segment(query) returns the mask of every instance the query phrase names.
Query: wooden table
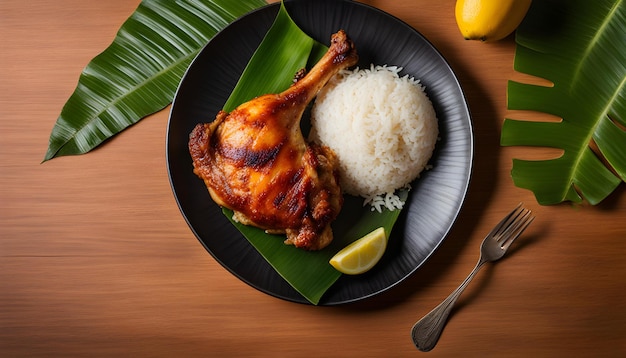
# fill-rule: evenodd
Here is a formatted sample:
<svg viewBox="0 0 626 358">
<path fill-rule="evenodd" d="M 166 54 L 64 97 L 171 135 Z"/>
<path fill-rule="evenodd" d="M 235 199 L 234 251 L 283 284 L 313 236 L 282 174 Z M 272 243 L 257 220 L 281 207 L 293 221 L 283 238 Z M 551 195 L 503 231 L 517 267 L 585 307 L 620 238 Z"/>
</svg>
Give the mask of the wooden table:
<svg viewBox="0 0 626 358">
<path fill-rule="evenodd" d="M 504 261 L 483 270 L 460 300 L 439 343 L 429 356 L 472 357 L 626 356 L 626 193 L 623 185 L 600 206 L 539 206 L 531 192 L 513 186 L 510 174 L 512 157 L 537 157 L 536 150 L 499 147 L 500 127 L 508 112 L 505 104 L 507 79 L 525 77 L 513 72 L 514 38 L 490 44 L 463 41 L 455 25 L 454 1 L 388 0 L 364 1 L 398 17 L 422 32 L 449 60 L 466 92 L 475 128 L 475 159 L 473 179 L 457 224 L 429 261 L 405 282 L 385 293 L 359 303 L 335 307 L 318 307 L 291 303 L 261 293 L 234 277 L 208 254 L 190 231 L 177 207 L 169 185 L 165 161 L 166 110 L 146 118 L 88 155 L 58 158 L 41 165 L 53 124 L 87 62 L 109 45 L 119 27 L 138 5 L 140 0 L 83 1 L 4 0 L 0 2 L 0 274 L 0 356 L 177 356 L 394 357 L 419 355 L 408 336 L 412 324 L 440 302 L 464 279 L 476 262 L 481 239 L 501 217 L 520 201 L 536 212 L 538 218 Z"/>
</svg>

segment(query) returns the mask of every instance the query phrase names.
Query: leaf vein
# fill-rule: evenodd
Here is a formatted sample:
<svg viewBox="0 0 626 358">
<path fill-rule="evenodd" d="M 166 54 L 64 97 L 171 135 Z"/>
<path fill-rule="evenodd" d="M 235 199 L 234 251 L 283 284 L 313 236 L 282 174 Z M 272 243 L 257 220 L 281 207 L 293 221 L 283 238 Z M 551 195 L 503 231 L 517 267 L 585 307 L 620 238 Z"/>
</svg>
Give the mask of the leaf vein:
<svg viewBox="0 0 626 358">
<path fill-rule="evenodd" d="M 601 24 L 598 30 L 594 35 L 587 45 L 582 53 L 581 59 L 576 66 L 573 73 L 574 77 L 570 83 L 570 89 L 575 88 L 579 80 L 582 69 L 586 64 L 588 60 L 594 51 L 593 51 L 607 31 L 608 26 L 611 24 L 613 18 L 615 17 L 620 6 L 624 0 L 620 0 L 616 2 L 607 14 Z"/>
</svg>

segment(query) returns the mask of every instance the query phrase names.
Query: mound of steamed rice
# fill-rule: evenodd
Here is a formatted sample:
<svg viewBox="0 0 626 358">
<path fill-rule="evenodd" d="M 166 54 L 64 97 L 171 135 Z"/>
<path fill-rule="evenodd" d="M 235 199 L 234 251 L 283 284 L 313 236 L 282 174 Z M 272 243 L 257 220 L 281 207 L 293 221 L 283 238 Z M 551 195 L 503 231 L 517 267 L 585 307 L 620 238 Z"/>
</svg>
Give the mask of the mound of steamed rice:
<svg viewBox="0 0 626 358">
<path fill-rule="evenodd" d="M 369 69 L 357 69 L 350 71 L 343 71 L 332 79 L 320 92 L 311 111 L 311 130 L 309 139 L 330 147 L 339 158 L 340 183 L 345 193 L 362 197 L 380 212 L 381 206 L 391 209 L 400 209 L 403 204 L 393 193 L 398 189 L 406 187 L 427 167 L 438 137 L 438 125 L 436 115 L 432 105 L 419 81 L 407 76 L 399 77 L 400 68 L 393 66 L 373 66 Z"/>
</svg>

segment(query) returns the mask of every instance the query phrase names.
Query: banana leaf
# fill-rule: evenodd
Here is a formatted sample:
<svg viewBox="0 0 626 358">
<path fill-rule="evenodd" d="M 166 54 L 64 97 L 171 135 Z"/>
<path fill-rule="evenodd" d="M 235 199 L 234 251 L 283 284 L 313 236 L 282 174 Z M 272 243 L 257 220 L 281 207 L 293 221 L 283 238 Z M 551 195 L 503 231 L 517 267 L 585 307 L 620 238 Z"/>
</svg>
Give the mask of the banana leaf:
<svg viewBox="0 0 626 358">
<path fill-rule="evenodd" d="M 262 0 L 183 0 L 179 1 L 157 0 L 143 0 L 137 9 L 121 27 L 112 44 L 88 64 L 81 74 L 77 87 L 66 103 L 52 131 L 44 162 L 60 156 L 84 154 L 144 117 L 160 110 L 170 104 L 184 72 L 198 53 L 214 35 L 238 17 L 265 4 Z M 313 304 L 317 304 L 324 293 L 341 274 L 327 263 L 331 256 L 349 243 L 381 225 L 390 233 L 400 211 L 371 212 L 363 208 L 358 198 L 346 198 L 346 207 L 333 230 L 337 239 L 326 250 L 311 254 L 283 244 L 281 239 L 269 239 L 262 230 L 233 223 L 276 270 L 299 292 Z M 277 17 L 275 27 L 266 37 L 269 48 L 263 49 L 263 43 L 251 61 L 240 81 L 225 106 L 227 110 L 259 94 L 281 91 L 289 86 L 296 70 L 311 64 L 321 57 L 326 48 L 301 32 L 281 6 L 281 15 Z M 409 193 L 402 190 L 398 195 L 405 200 Z M 276 65 L 273 71 L 268 71 L 268 63 Z M 263 56 L 271 56 L 273 61 L 267 61 Z M 224 214 L 231 218 L 232 214 L 226 210 Z M 283 73 L 281 77 L 272 72 Z M 263 71 L 254 70 L 261 67 Z"/>
<path fill-rule="evenodd" d="M 594 206 L 611 194 L 626 178 L 626 0 L 544 0 L 533 2 L 526 17 L 516 32 L 516 47 L 514 67 L 518 71 L 550 81 L 554 86 L 548 86 L 508 81 L 508 109 L 537 111 L 558 117 L 560 121 L 550 120 L 532 121 L 508 118 L 504 121 L 500 143 L 504 146 L 535 146 L 557 148 L 564 154 L 556 158 L 537 160 L 514 159 L 511 175 L 516 186 L 532 190 L 540 205 L 550 205 L 568 201 L 579 203 L 585 201 Z"/>
<path fill-rule="evenodd" d="M 246 238 L 283 279 L 312 304 L 317 305 L 324 294 L 339 278 L 342 274 L 329 264 L 329 260 L 339 251 L 350 243 L 362 237 L 379 227 L 383 227 L 388 237 L 402 210 L 385 210 L 381 213 L 362 207 L 362 199 L 346 195 L 344 205 L 337 220 L 333 224 L 334 241 L 327 247 L 319 251 L 305 251 L 283 243 L 285 235 L 270 235 L 257 228 L 243 225 L 232 220 L 233 212 L 227 209 L 223 209 L 224 214 L 228 217 L 231 222 Z M 397 194 L 403 202 L 408 196 L 408 190 L 401 190 Z"/>
<path fill-rule="evenodd" d="M 285 235 L 271 235 L 256 227 L 243 225 L 232 220 L 233 212 L 223 208 L 223 213 L 274 269 L 297 291 L 312 304 L 318 304 L 324 294 L 342 274 L 329 264 L 329 260 L 340 250 L 351 242 L 381 226 L 389 236 L 401 210 L 384 210 L 382 214 L 362 205 L 363 199 L 346 196 L 344 205 L 339 216 L 333 224 L 334 239 L 331 245 L 320 251 L 309 252 L 284 244 Z M 225 111 L 230 111 L 240 104 L 262 94 L 282 92 L 292 84 L 293 76 L 300 69 L 309 67 L 320 59 L 326 51 L 327 47 L 308 36 L 293 21 L 282 3 L 281 7 L 273 24 L 248 63 L 243 73 L 224 106 Z M 404 201 L 408 196 L 408 190 L 401 190 L 396 194 Z M 302 123 L 306 129 L 308 123 Z"/>
<path fill-rule="evenodd" d="M 209 39 L 235 19 L 250 11 L 266 4 L 264 0 L 143 0 L 136 10 L 122 26 L 111 45 L 91 61 L 81 73 L 77 87 L 64 106 L 52 130 L 44 162 L 59 156 L 82 154 L 91 150 L 109 138 L 145 117 L 162 109 L 171 103 L 178 84 L 189 64 Z"/>
</svg>

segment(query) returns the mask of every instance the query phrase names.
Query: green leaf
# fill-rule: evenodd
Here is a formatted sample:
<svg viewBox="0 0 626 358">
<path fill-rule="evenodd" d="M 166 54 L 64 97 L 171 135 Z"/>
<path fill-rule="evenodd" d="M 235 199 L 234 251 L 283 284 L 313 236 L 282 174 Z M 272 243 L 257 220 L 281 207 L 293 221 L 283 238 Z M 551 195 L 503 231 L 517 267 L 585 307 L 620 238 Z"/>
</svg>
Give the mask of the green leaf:
<svg viewBox="0 0 626 358">
<path fill-rule="evenodd" d="M 310 37 L 300 30 L 290 17 L 281 2 L 281 8 L 272 26 L 251 58 L 229 98 L 224 106 L 224 111 L 231 111 L 240 104 L 248 101 L 257 96 L 268 93 L 278 93 L 289 87 L 293 82 L 293 76 L 297 71 L 306 67 L 314 47 L 320 47 L 326 50 L 327 48 Z M 321 56 L 312 59 L 315 63 Z"/>
<path fill-rule="evenodd" d="M 534 2 L 516 34 L 516 49 L 514 66 L 516 70 L 551 81 L 554 86 L 548 87 L 510 81 L 508 87 L 508 108 L 516 110 L 533 110 L 559 117 L 561 121 L 534 122 L 506 118 L 502 129 L 501 142 L 502 146 L 537 146 L 563 149 L 563 156 L 535 161 L 514 159 L 512 173 L 515 186 L 532 190 L 540 204 L 547 205 L 568 201 L 579 202 L 584 200 L 595 205 L 612 193 L 618 185 L 626 180 L 626 0 L 544 0 Z M 591 149 L 594 143 L 600 151 L 600 156 Z"/>
<path fill-rule="evenodd" d="M 352 242 L 379 227 L 384 227 L 388 238 L 401 211 L 397 210 L 391 211 L 385 210 L 381 213 L 372 211 L 367 207 L 362 206 L 363 199 L 350 196 L 346 196 L 344 205 L 339 216 L 333 224 L 334 241 L 327 247 L 319 251 L 306 251 L 284 244 L 285 235 L 270 235 L 255 227 L 243 225 L 232 220 L 233 212 L 227 209 L 222 209 L 225 215 L 275 270 L 297 291 L 312 304 L 318 304 L 323 295 L 336 281 L 342 274 L 329 264 L 329 260 L 340 250 Z M 397 194 L 404 202 L 408 196 L 408 190 L 401 190 Z"/>
<path fill-rule="evenodd" d="M 341 213 L 333 224 L 334 241 L 330 245 L 321 251 L 306 251 L 284 244 L 285 236 L 267 234 L 259 228 L 243 225 L 232 220 L 233 212 L 227 209 L 223 209 L 224 214 L 279 274 L 297 291 L 312 304 L 318 304 L 324 294 L 342 274 L 329 264 L 330 258 L 349 243 L 382 226 L 389 236 L 401 210 L 373 212 L 367 207 L 363 207 L 361 198 L 346 197 Z M 225 106 L 225 111 L 230 111 L 240 104 L 262 94 L 280 92 L 291 86 L 294 73 L 320 59 L 327 48 L 304 33 L 293 21 L 282 4 L 273 24 L 250 60 Z M 404 201 L 408 196 L 408 191 L 404 190 L 397 194 Z"/>
<path fill-rule="evenodd" d="M 213 35 L 240 16 L 266 3 L 259 0 L 183 0 L 179 1 L 157 0 L 144 0 L 121 28 L 113 42 L 106 50 L 92 60 L 82 72 L 76 89 L 65 105 L 51 133 L 49 146 L 44 161 L 60 156 L 82 154 L 91 150 L 107 139 L 143 118 L 164 108 L 171 102 L 180 80 L 192 60 Z M 384 226 L 389 234 L 401 211 L 374 213 L 362 208 L 358 198 L 348 198 L 334 228 L 336 239 L 326 250 L 310 253 L 283 244 L 284 237 L 273 237 L 256 228 L 233 223 L 277 271 L 299 292 L 312 303 L 317 304 L 324 293 L 341 276 L 327 261 L 344 246 L 379 226 Z M 231 109 L 257 95 L 281 91 L 289 86 L 296 71 L 319 60 L 327 48 L 307 36 L 293 22 L 282 6 L 279 16 L 250 62 L 225 107 Z M 407 193 L 401 192 L 400 197 L 406 199 Z M 228 218 L 233 216 L 226 211 Z"/>
<path fill-rule="evenodd" d="M 254 9 L 266 4 L 263 0 L 144 0 L 120 29 L 111 45 L 89 63 L 80 76 L 77 87 L 66 103 L 52 131 L 47 152 L 44 161 L 60 156 L 82 154 L 91 150 L 109 138 L 148 115 L 157 112 L 170 104 L 180 80 L 191 61 L 201 49 L 215 34 L 237 18 Z"/>
</svg>

